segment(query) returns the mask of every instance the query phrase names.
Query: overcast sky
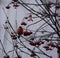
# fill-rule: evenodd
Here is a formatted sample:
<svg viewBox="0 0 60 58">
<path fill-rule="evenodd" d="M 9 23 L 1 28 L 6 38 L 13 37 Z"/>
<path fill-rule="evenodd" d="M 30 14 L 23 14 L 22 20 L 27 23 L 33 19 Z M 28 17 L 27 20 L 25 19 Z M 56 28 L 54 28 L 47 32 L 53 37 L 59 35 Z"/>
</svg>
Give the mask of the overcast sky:
<svg viewBox="0 0 60 58">
<path fill-rule="evenodd" d="M 4 44 L 5 42 L 6 48 L 5 46 L 6 50 L 11 50 L 12 49 L 9 45 L 8 49 L 7 46 L 11 43 L 7 42 L 4 38 L 5 33 L 7 35 L 5 36 L 9 36 L 7 32 L 5 32 L 3 25 L 6 20 L 6 17 L 2 8 L 9 4 L 11 1 L 12 0 L 0 0 L 0 39 L 1 39 Z M 16 18 L 17 20 L 18 24 L 17 22 L 18 26 L 20 26 L 20 22 L 21 23 L 23 18 L 25 17 L 28 12 L 27 10 L 20 5 L 19 9 L 18 7 L 17 10 L 17 18 L 15 16 L 16 11 L 15 13 L 16 10 L 12 7 L 11 8 L 9 11 L 4 8 L 6 12 L 9 17 L 9 20 L 14 28 L 17 26 L 15 26 L 15 22 Z M 56 51 L 58 50 L 54 49 L 52 50 L 54 51 L 49 52 L 51 51 L 46 52 L 45 50 L 45 52 L 49 54 L 47 55 L 52 55 L 53 58 L 59 58 L 57 56 L 57 52 Z M 34 0 L 23 0 L 26 2 L 34 3 Z M 22 54 L 23 56 L 23 58 L 26 58 L 26 57 L 27 56 L 27 57 L 28 58 L 32 58 L 30 57 L 29 56 Z M 48 58 L 46 57 L 42 55 L 41 54 L 41 58 Z M 2 53 L 3 55 L 2 51 L 0 54 L 0 58 L 2 58 Z M 33 29 L 35 29 L 37 27 L 35 26 Z M 29 23 L 28 21 L 29 25 L 31 22 Z M 39 24 L 36 25 L 39 26 Z M 7 37 L 7 39 L 8 38 L 10 37 Z M 51 0 L 51 1 L 52 1 L 53 0 Z M 7 11 L 8 11 L 8 12 L 7 13 Z M 40 24 L 41 24 L 41 23 L 40 22 Z M 32 25 L 32 27 L 33 27 L 33 26 Z M 47 27 L 47 29 L 48 29 L 48 28 Z M 8 45 L 8 43 L 9 43 L 9 44 Z M 12 45 L 11 44 L 11 46 L 12 46 Z"/>
</svg>

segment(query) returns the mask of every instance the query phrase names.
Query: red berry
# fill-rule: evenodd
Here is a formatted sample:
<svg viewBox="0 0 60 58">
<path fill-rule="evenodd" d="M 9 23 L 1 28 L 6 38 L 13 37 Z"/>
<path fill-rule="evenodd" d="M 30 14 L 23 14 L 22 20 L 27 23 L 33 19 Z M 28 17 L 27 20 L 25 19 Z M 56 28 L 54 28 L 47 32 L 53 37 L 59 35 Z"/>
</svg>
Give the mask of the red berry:
<svg viewBox="0 0 60 58">
<path fill-rule="evenodd" d="M 53 43 L 49 43 L 51 44 L 47 44 L 52 47 L 56 47 L 57 46 Z"/>
<path fill-rule="evenodd" d="M 47 44 L 49 45 L 47 46 L 56 47 L 56 44 L 55 44 L 51 42 L 52 43 Z"/>
<path fill-rule="evenodd" d="M 51 4 L 50 3 L 46 5 L 48 6 L 46 7 L 51 8 Z"/>
<path fill-rule="evenodd" d="M 19 0 L 14 0 L 12 1 L 17 2 Z"/>
<path fill-rule="evenodd" d="M 33 57 L 36 56 L 36 55 L 37 54 L 33 53 L 29 56 Z"/>
<path fill-rule="evenodd" d="M 49 42 L 49 39 L 46 38 L 45 40 L 48 42 Z"/>
<path fill-rule="evenodd" d="M 36 45 L 41 45 L 41 42 L 38 41 L 34 43 L 36 43 Z"/>
<path fill-rule="evenodd" d="M 43 40 L 41 43 L 42 44 L 44 44 Z"/>
<path fill-rule="evenodd" d="M 34 40 L 34 38 L 29 39 L 32 40 Z"/>
<path fill-rule="evenodd" d="M 26 31 L 24 31 L 23 34 L 24 36 L 28 36 L 28 32 Z"/>
<path fill-rule="evenodd" d="M 14 40 L 16 40 L 18 38 L 14 35 L 13 34 L 11 38 Z"/>
<path fill-rule="evenodd" d="M 44 31 L 40 32 L 43 34 L 44 34 Z"/>
<path fill-rule="evenodd" d="M 23 32 L 24 36 L 28 36 L 32 34 L 32 32 L 25 31 Z"/>
<path fill-rule="evenodd" d="M 28 21 L 34 21 L 32 19 L 32 15 L 30 14 L 28 17 Z"/>
<path fill-rule="evenodd" d="M 53 16 L 58 16 L 58 14 L 57 13 L 53 13 Z"/>
<path fill-rule="evenodd" d="M 6 6 L 6 9 L 10 9 L 10 6 Z"/>
<path fill-rule="evenodd" d="M 16 37 L 11 38 L 14 40 L 15 40 L 18 38 Z"/>
<path fill-rule="evenodd" d="M 14 8 L 15 6 L 15 8 L 20 6 L 18 5 L 13 5 Z"/>
<path fill-rule="evenodd" d="M 42 48 L 46 48 L 44 49 L 49 48 L 49 46 L 45 46 Z"/>
<path fill-rule="evenodd" d="M 19 54 L 18 57 L 18 58 L 22 58 Z"/>
<path fill-rule="evenodd" d="M 8 56 L 4 56 L 4 58 L 11 58 Z"/>
<path fill-rule="evenodd" d="M 24 22 L 22 22 L 21 25 L 28 25 Z"/>
<path fill-rule="evenodd" d="M 42 48 L 45 48 L 47 50 L 52 50 L 52 49 L 48 47 L 50 46 L 45 46 Z"/>
<path fill-rule="evenodd" d="M 60 46 L 57 45 L 56 48 L 60 49 Z"/>
<path fill-rule="evenodd" d="M 14 45 L 15 48 L 18 48 L 18 45 Z"/>
<path fill-rule="evenodd" d="M 14 40 L 16 40 L 17 39 L 16 34 L 15 36 L 12 32 L 11 34 L 11 38 Z"/>
<path fill-rule="evenodd" d="M 29 44 L 33 46 L 36 46 L 36 43 L 32 41 L 29 41 Z"/>
<path fill-rule="evenodd" d="M 49 50 L 52 50 L 52 48 L 49 48 Z"/>
<path fill-rule="evenodd" d="M 32 17 L 31 13 L 29 16 L 30 17 Z"/>
<path fill-rule="evenodd" d="M 58 5 L 54 8 L 59 9 L 60 7 L 60 5 Z"/>
<path fill-rule="evenodd" d="M 50 48 L 46 48 L 46 50 L 53 50 Z"/>
</svg>

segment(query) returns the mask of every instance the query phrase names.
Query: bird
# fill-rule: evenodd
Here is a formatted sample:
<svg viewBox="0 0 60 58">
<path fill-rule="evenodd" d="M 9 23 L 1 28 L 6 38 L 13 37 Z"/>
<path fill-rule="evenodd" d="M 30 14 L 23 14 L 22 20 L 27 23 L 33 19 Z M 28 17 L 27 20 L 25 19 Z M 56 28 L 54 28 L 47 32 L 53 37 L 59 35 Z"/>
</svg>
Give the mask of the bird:
<svg viewBox="0 0 60 58">
<path fill-rule="evenodd" d="M 20 25 L 19 28 L 17 29 L 18 39 L 20 36 L 21 35 L 23 34 L 23 29 Z"/>
</svg>

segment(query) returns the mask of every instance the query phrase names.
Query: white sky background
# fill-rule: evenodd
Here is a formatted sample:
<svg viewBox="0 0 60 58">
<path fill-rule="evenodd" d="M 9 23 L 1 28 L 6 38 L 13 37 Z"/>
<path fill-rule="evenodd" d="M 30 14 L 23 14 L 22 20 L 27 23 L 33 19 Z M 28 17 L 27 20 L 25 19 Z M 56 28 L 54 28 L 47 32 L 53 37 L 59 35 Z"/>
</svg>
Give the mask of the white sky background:
<svg viewBox="0 0 60 58">
<path fill-rule="evenodd" d="M 10 3 L 11 0 L 0 0 L 0 38 L 2 40 L 2 42 L 6 42 L 5 45 L 6 45 L 5 49 L 6 48 L 6 50 L 10 50 L 10 49 L 13 49 L 10 46 L 12 46 L 12 45 L 9 46 L 9 44 L 8 44 L 9 42 L 6 42 L 6 40 L 4 40 L 4 33 L 5 33 L 5 30 L 4 31 L 3 25 L 6 19 L 5 15 L 2 9 L 2 7 L 5 7 L 7 4 Z M 20 7 L 17 9 L 17 21 L 18 23 L 17 22 L 18 26 L 20 26 L 20 24 L 24 16 L 25 17 L 28 11 L 20 5 Z M 14 21 L 15 21 L 15 17 L 14 17 L 15 16 L 15 9 L 13 7 L 9 10 L 9 13 L 8 16 L 9 16 L 9 20 L 14 28 L 15 28 L 15 22 Z M 50 55 L 52 55 L 53 58 L 59 58 L 57 57 L 57 52 L 56 52 L 56 49 L 53 49 L 53 51 L 48 51 L 48 52 L 44 51 Z M 23 58 L 32 58 L 26 55 L 23 55 Z M 25 0 L 27 2 L 27 1 L 32 3 L 34 2 L 34 0 Z M 40 55 L 41 56 L 41 58 L 48 58 L 42 55 Z M 38 28 L 36 26 L 39 26 L 39 24 L 36 25 L 33 29 Z M 2 58 L 2 52 L 0 53 L 0 58 Z M 7 13 L 7 10 L 5 9 L 6 13 Z M 26 22 L 30 24 L 31 22 L 30 23 L 28 22 Z M 36 20 L 34 21 L 35 22 Z M 49 30 L 48 28 L 47 29 Z M 8 49 L 7 46 L 8 46 Z M 7 36 L 7 34 L 6 35 Z M 41 24 L 41 23 L 40 23 Z M 33 27 L 33 26 L 32 26 Z M 8 35 L 9 36 L 9 35 Z M 9 37 L 8 38 L 9 38 Z M 30 46 L 29 46 L 30 47 Z M 42 47 L 41 47 L 42 48 Z M 26 56 L 27 56 L 27 57 Z"/>
</svg>

